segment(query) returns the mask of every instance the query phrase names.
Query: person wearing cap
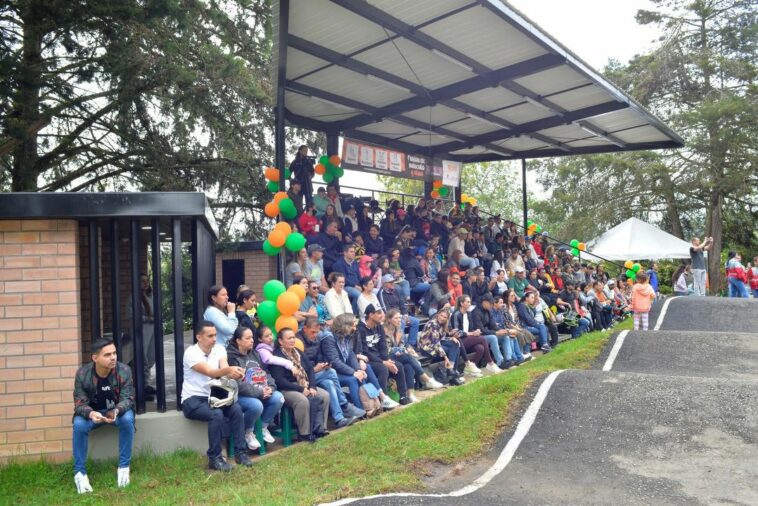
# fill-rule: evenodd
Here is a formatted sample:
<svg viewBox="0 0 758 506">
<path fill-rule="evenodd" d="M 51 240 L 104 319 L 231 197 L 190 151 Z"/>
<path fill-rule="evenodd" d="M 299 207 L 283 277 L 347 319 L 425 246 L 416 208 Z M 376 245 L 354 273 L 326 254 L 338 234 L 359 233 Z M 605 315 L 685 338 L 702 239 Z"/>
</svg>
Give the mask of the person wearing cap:
<svg viewBox="0 0 758 506">
<path fill-rule="evenodd" d="M 119 460 L 117 472 L 117 484 L 120 489 L 130 484 L 130 464 L 135 427 L 134 420 L 134 389 L 131 370 L 127 365 L 117 361 L 116 347 L 111 340 L 99 339 L 92 346 L 91 362 L 80 367 L 75 376 L 74 397 L 73 439 L 74 481 L 79 494 L 93 492 L 86 470 L 89 431 L 107 425 L 112 425 L 119 430 Z"/>
<path fill-rule="evenodd" d="M 395 287 L 395 276 L 389 273 L 382 276 L 382 286 L 377 295 L 382 309 L 385 313 L 393 308 L 399 310 L 403 316 L 404 325 L 408 326 L 408 341 L 414 347 L 418 338 L 419 326 L 420 322 L 416 317 L 409 315 L 404 298 L 400 296 Z"/>
<path fill-rule="evenodd" d="M 308 258 L 306 259 L 303 273 L 308 280 L 316 284 L 322 293 L 326 293 L 328 287 L 325 276 L 325 272 L 323 259 L 324 247 L 317 243 L 313 243 L 308 246 L 307 249 Z"/>
<path fill-rule="evenodd" d="M 516 292 L 516 294 L 519 299 L 523 298 L 526 289 L 529 284 L 528 280 L 526 278 L 525 268 L 522 266 L 516 266 L 514 269 L 514 274 L 508 281 L 508 287 Z"/>
<path fill-rule="evenodd" d="M 339 230 L 338 223 L 333 221 L 325 225 L 325 229 L 317 235 L 311 244 L 320 244 L 323 248 L 323 261 L 326 272 L 331 272 L 334 263 L 341 258 L 343 249 L 342 236 Z"/>
<path fill-rule="evenodd" d="M 466 238 L 470 232 L 465 228 L 461 227 L 455 236 L 450 239 L 448 247 L 448 256 L 451 257 L 455 256 L 455 251 L 460 251 L 460 256 L 458 260 L 459 266 L 466 269 L 479 267 L 479 262 L 476 258 L 472 258 L 466 255 L 465 251 L 466 249 Z"/>
<path fill-rule="evenodd" d="M 315 207 L 316 211 L 316 215 L 319 219 L 324 216 L 326 212 L 326 209 L 330 202 L 326 195 L 326 190 L 323 186 L 318 188 L 317 193 L 313 198 L 313 203 Z"/>
<path fill-rule="evenodd" d="M 390 359 L 383 327 L 384 313 L 380 307 L 369 303 L 364 312 L 364 320 L 359 323 L 356 332 L 355 349 L 357 358 L 365 358 L 368 364 L 373 370 L 379 382 L 382 392 L 388 392 L 388 380 L 390 376 L 395 380 L 400 398 L 399 404 L 404 405 L 411 403 L 408 397 L 407 385 L 404 368 Z M 383 408 L 397 407 L 397 403 L 386 395 L 383 404 Z"/>
</svg>

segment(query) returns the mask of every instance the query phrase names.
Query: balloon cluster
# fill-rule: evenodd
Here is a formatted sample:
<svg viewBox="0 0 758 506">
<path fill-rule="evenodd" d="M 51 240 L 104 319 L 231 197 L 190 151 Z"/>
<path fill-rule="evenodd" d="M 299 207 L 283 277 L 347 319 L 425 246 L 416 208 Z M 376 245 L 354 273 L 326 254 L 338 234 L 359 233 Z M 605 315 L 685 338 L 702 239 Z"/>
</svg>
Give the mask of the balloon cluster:
<svg viewBox="0 0 758 506">
<path fill-rule="evenodd" d="M 293 201 L 289 198 L 285 192 L 280 191 L 275 193 L 273 201 L 266 204 L 264 208 L 264 214 L 270 218 L 274 218 L 280 214 L 286 219 L 294 219 L 297 215 L 297 210 Z"/>
<path fill-rule="evenodd" d="M 531 220 L 527 220 L 527 235 L 531 235 L 538 234 L 542 232 L 542 227 Z"/>
<path fill-rule="evenodd" d="M 637 273 L 641 268 L 641 264 L 630 261 L 632 260 L 627 260 L 623 266 L 627 269 L 626 273 L 627 279 L 632 281 L 632 282 L 636 281 Z"/>
<path fill-rule="evenodd" d="M 461 209 L 464 210 L 466 204 L 470 204 L 472 206 L 476 206 L 477 204 L 477 199 L 469 196 L 470 195 L 465 194 L 461 194 Z"/>
<path fill-rule="evenodd" d="M 322 155 L 319 159 L 319 163 L 314 168 L 315 173 L 321 175 L 326 183 L 331 183 L 334 179 L 342 177 L 344 174 L 344 169 L 340 166 L 341 162 L 341 158 L 337 155 L 328 156 Z"/>
<path fill-rule="evenodd" d="M 444 187 L 442 181 L 433 181 L 432 185 L 433 189 L 430 195 L 432 199 L 436 200 L 440 198 L 445 197 L 449 194 L 449 189 L 446 187 Z"/>
<path fill-rule="evenodd" d="M 266 167 L 264 170 L 264 177 L 268 180 L 267 187 L 268 191 L 272 193 L 276 193 L 280 191 L 280 187 L 279 182 L 280 174 L 279 170 L 273 167 Z M 285 168 L 285 179 L 289 179 L 291 176 L 291 172 L 289 168 Z"/>
<path fill-rule="evenodd" d="M 585 251 L 586 251 L 586 244 L 575 239 L 572 239 L 569 244 L 572 248 L 571 252 L 573 256 L 579 256 L 580 252 Z"/>
<path fill-rule="evenodd" d="M 286 247 L 286 249 L 294 253 L 303 249 L 306 243 L 306 239 L 301 233 L 293 232 L 291 226 L 286 222 L 283 221 L 276 224 L 273 230 L 269 233 L 268 237 L 263 244 L 263 251 L 270 256 L 276 256 L 280 251 L 282 247 Z"/>
<path fill-rule="evenodd" d="M 292 285 L 288 290 L 280 280 L 269 280 L 264 284 L 263 291 L 265 300 L 258 305 L 257 312 L 258 318 L 268 327 L 274 329 L 278 332 L 283 328 L 287 328 L 296 331 L 298 327 L 298 323 L 294 316 L 295 312 L 299 309 L 300 305 L 306 296 L 304 288 L 299 285 Z"/>
</svg>

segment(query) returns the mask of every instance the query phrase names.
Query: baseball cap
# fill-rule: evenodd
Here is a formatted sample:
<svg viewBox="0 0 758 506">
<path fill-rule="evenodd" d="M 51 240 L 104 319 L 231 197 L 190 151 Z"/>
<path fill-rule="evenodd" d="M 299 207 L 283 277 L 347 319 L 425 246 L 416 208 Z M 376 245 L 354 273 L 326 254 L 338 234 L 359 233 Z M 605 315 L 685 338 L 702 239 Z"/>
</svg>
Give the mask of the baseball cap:
<svg viewBox="0 0 758 506">
<path fill-rule="evenodd" d="M 395 276 L 389 273 L 382 276 L 382 282 L 384 283 L 388 283 L 396 281 L 395 280 Z"/>
<path fill-rule="evenodd" d="M 310 255 L 314 253 L 315 252 L 320 251 L 322 252 L 326 250 L 319 244 L 312 244 L 307 247 L 307 253 Z"/>
<path fill-rule="evenodd" d="M 383 310 L 380 308 L 376 308 L 373 304 L 369 304 L 365 309 L 364 312 L 364 316 L 367 317 L 374 313 L 380 312 Z"/>
<path fill-rule="evenodd" d="M 516 273 L 525 272 L 525 271 L 524 267 L 520 266 L 516 266 L 514 270 Z"/>
</svg>

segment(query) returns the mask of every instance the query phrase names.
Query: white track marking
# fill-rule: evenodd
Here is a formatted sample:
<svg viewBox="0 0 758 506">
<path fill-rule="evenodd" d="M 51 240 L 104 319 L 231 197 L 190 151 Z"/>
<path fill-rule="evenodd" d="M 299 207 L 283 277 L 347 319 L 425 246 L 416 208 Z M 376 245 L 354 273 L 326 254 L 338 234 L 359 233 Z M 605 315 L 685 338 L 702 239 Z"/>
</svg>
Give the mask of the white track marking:
<svg viewBox="0 0 758 506">
<path fill-rule="evenodd" d="M 681 296 L 676 296 L 669 298 L 665 301 L 657 320 L 656 324 L 653 330 L 658 331 L 662 325 L 668 308 L 669 303 L 673 300 L 678 298 Z"/>
<path fill-rule="evenodd" d="M 396 493 L 376 495 L 360 498 L 347 498 L 329 503 L 324 503 L 323 506 L 339 506 L 362 500 L 388 497 L 426 497 L 430 498 L 441 497 L 457 497 L 473 493 L 484 486 L 505 469 L 513 457 L 523 439 L 525 438 L 534 422 L 538 413 L 556 378 L 564 370 L 560 370 L 552 373 L 544 380 L 532 402 L 524 414 L 511 438 L 501 452 L 495 463 L 483 474 L 471 484 L 449 493 L 443 494 Z"/>
<path fill-rule="evenodd" d="M 624 342 L 625 338 L 629 331 L 630 330 L 622 330 L 617 337 L 613 347 L 602 369 L 604 372 L 610 371 L 617 356 Z"/>
</svg>

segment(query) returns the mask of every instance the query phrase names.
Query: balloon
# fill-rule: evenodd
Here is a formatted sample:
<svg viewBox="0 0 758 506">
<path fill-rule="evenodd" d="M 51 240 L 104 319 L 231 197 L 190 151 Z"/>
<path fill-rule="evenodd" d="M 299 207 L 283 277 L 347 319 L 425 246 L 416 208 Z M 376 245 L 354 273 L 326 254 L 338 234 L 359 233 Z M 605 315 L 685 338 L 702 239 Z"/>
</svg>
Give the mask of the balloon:
<svg viewBox="0 0 758 506">
<path fill-rule="evenodd" d="M 290 179 L 291 177 L 291 170 L 289 168 L 285 168 L 285 179 Z"/>
<path fill-rule="evenodd" d="M 297 210 L 293 201 L 289 198 L 285 198 L 280 201 L 279 206 L 280 211 L 283 216 L 287 219 L 294 219 L 297 215 Z"/>
<path fill-rule="evenodd" d="M 438 189 L 442 187 L 443 185 L 442 181 L 440 180 L 436 180 L 435 182 L 434 180 L 432 185 L 434 189 Z"/>
<path fill-rule="evenodd" d="M 275 225 L 273 230 L 278 230 L 284 233 L 285 237 L 292 233 L 292 229 L 289 223 L 288 223 L 284 221 L 280 221 Z"/>
<path fill-rule="evenodd" d="M 630 269 L 633 267 L 633 263 L 631 260 L 627 260 L 624 264 L 624 266 L 626 269 Z"/>
<path fill-rule="evenodd" d="M 433 190 L 430 194 L 431 198 L 435 200 L 440 198 L 440 192 L 436 190 Z"/>
<path fill-rule="evenodd" d="M 635 274 L 641 269 L 641 265 L 638 263 L 634 263 L 632 269 L 635 273 Z"/>
<path fill-rule="evenodd" d="M 280 315 L 275 302 L 270 300 L 267 300 L 260 303 L 257 308 L 257 314 L 260 319 L 266 324 L 271 327 L 273 327 L 277 319 Z"/>
<path fill-rule="evenodd" d="M 264 209 L 264 213 L 267 217 L 271 218 L 275 218 L 279 213 L 279 208 L 277 204 L 273 202 L 270 202 L 265 205 Z"/>
<path fill-rule="evenodd" d="M 266 167 L 265 172 L 264 170 L 264 175 L 267 180 L 274 182 L 278 182 L 279 178 L 279 172 L 276 168 L 270 167 Z"/>
<path fill-rule="evenodd" d="M 476 198 L 470 198 L 469 201 L 470 204 L 475 207 L 476 205 L 477 207 L 477 202 L 478 202 Z"/>
<path fill-rule="evenodd" d="M 314 170 L 316 174 L 321 175 L 325 174 L 326 170 L 326 167 L 322 164 L 318 163 L 320 164 L 315 165 Z"/>
<path fill-rule="evenodd" d="M 334 176 L 331 174 L 329 173 L 327 173 L 323 175 L 323 179 L 326 183 L 330 183 L 334 180 Z"/>
<path fill-rule="evenodd" d="M 628 269 L 626 272 L 626 274 L 627 278 L 634 279 L 636 278 L 636 274 L 632 269 Z"/>
<path fill-rule="evenodd" d="M 281 331 L 283 329 L 287 328 L 297 332 L 298 326 L 297 320 L 292 316 L 279 316 L 276 320 L 275 324 L 275 328 L 277 332 Z"/>
<path fill-rule="evenodd" d="M 541 233 L 542 231 L 542 227 L 538 225 L 537 226 L 535 230 L 536 233 Z"/>
<path fill-rule="evenodd" d="M 575 256 L 579 256 L 580 252 L 577 248 L 573 248 L 572 251 L 572 255 Z"/>
<path fill-rule="evenodd" d="M 531 220 L 527 220 L 527 227 L 531 226 L 531 225 L 535 223 Z"/>
<path fill-rule="evenodd" d="M 440 196 L 445 197 L 448 195 L 449 191 L 450 190 L 446 187 L 440 187 L 438 191 L 440 195 Z"/>
<path fill-rule="evenodd" d="M 265 299 L 271 301 L 276 301 L 279 296 L 286 291 L 286 287 L 280 280 L 273 279 L 266 282 L 263 287 L 263 291 Z"/>
<path fill-rule="evenodd" d="M 627 284 L 630 286 L 634 284 L 634 283 L 632 279 L 627 279 Z"/>
<path fill-rule="evenodd" d="M 299 299 L 301 303 L 305 300 L 306 294 L 305 289 L 300 285 L 298 284 L 290 286 L 287 290 L 287 292 L 293 293 L 298 296 Z"/>
<path fill-rule="evenodd" d="M 293 252 L 297 252 L 301 250 L 305 247 L 306 242 L 306 238 L 300 233 L 295 232 L 288 235 L 285 242 L 285 246 L 289 251 Z"/>
<path fill-rule="evenodd" d="M 532 232 L 536 231 L 537 227 L 537 225 L 533 223 L 532 224 L 528 226 L 527 230 L 531 232 Z"/>
<path fill-rule="evenodd" d="M 265 254 L 269 256 L 276 256 L 279 252 L 281 248 L 274 247 L 274 246 L 270 244 L 268 240 L 265 240 L 263 244 L 262 248 Z"/>
<path fill-rule="evenodd" d="M 329 164 L 329 157 L 325 155 L 322 155 L 319 159 L 319 163 L 323 165 L 326 165 L 328 162 Z"/>
<path fill-rule="evenodd" d="M 280 230 L 273 229 L 268 236 L 268 241 L 273 247 L 277 248 L 281 248 L 285 243 L 287 236 Z"/>
<path fill-rule="evenodd" d="M 573 239 L 570 241 L 570 245 L 571 247 L 576 249 L 579 243 L 579 241 L 575 239 Z"/>
<path fill-rule="evenodd" d="M 581 251 L 586 251 L 586 244 L 582 242 L 581 241 L 578 245 L 578 249 Z"/>
<path fill-rule="evenodd" d="M 279 204 L 281 200 L 287 198 L 287 193 L 282 191 L 278 191 L 274 196 L 274 203 Z"/>
<path fill-rule="evenodd" d="M 329 161 L 332 165 L 337 166 L 339 166 L 341 162 L 341 158 L 337 155 L 333 155 L 329 157 Z"/>
<path fill-rule="evenodd" d="M 333 173 L 334 177 L 339 178 L 344 176 L 344 169 L 341 167 L 336 167 Z"/>
<path fill-rule="evenodd" d="M 275 193 L 279 191 L 280 187 L 278 182 L 273 181 L 269 181 L 266 186 L 268 191 L 272 193 Z"/>
<path fill-rule="evenodd" d="M 279 310 L 282 315 L 291 316 L 297 311 L 300 305 L 300 300 L 298 296 L 294 293 L 290 292 L 285 292 L 278 297 L 276 303 Z"/>
<path fill-rule="evenodd" d="M 465 205 L 463 202 L 460 206 L 460 207 L 462 211 L 465 210 Z"/>
<path fill-rule="evenodd" d="M 469 196 L 468 195 L 464 193 L 465 194 L 461 194 L 461 202 L 467 202 L 469 200 Z"/>
</svg>

